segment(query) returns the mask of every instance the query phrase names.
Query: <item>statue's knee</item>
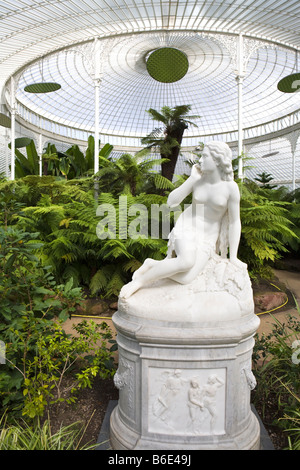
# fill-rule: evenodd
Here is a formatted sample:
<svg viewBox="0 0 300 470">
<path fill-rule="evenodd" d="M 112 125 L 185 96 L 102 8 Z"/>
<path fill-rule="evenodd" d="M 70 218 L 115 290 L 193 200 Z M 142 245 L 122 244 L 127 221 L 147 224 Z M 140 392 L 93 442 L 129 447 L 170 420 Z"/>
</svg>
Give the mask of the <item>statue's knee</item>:
<svg viewBox="0 0 300 470">
<path fill-rule="evenodd" d="M 194 266 L 196 257 L 194 257 L 196 256 L 192 253 L 185 256 L 181 259 L 181 263 L 182 267 L 184 270 L 188 270 L 192 268 Z"/>
</svg>

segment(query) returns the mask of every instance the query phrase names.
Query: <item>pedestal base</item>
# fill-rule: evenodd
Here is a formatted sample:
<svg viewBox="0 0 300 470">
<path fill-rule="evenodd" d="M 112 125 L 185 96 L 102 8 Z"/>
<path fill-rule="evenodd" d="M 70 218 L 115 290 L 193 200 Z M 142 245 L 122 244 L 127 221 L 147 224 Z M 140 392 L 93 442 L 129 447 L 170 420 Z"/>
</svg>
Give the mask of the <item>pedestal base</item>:
<svg viewBox="0 0 300 470">
<path fill-rule="evenodd" d="M 250 406 L 250 391 L 255 385 L 255 380 L 251 370 L 251 359 L 254 342 L 253 337 L 259 324 L 259 318 L 252 313 L 224 321 L 172 321 L 171 313 L 168 319 L 146 318 L 135 310 L 135 315 L 130 315 L 130 309 L 120 310 L 114 315 L 113 320 L 118 333 L 119 357 L 119 367 L 115 377 L 115 383 L 119 390 L 119 401 L 111 416 L 110 427 L 110 436 L 112 449 L 159 450 L 189 449 L 194 450 L 257 450 L 260 446 L 260 425 Z"/>
<path fill-rule="evenodd" d="M 111 400 L 108 405 L 106 413 L 103 421 L 101 427 L 99 435 L 97 441 L 97 446 L 94 450 L 112 450 L 110 442 L 110 422 L 111 414 L 118 404 L 118 400 Z M 259 450 L 275 450 L 274 445 L 255 408 L 252 404 L 251 409 L 257 418 L 260 426 L 260 441 Z"/>
<path fill-rule="evenodd" d="M 223 436 L 200 436 L 195 440 L 188 437 L 179 436 L 177 439 L 172 436 L 163 436 L 160 434 L 153 436 L 142 437 L 124 424 L 121 420 L 118 405 L 112 412 L 110 424 L 110 440 L 112 449 L 119 450 L 164 450 L 168 451 L 175 450 L 261 450 L 260 433 L 260 428 L 258 420 L 253 412 L 249 415 L 249 421 L 246 428 L 241 434 L 231 438 Z"/>
</svg>

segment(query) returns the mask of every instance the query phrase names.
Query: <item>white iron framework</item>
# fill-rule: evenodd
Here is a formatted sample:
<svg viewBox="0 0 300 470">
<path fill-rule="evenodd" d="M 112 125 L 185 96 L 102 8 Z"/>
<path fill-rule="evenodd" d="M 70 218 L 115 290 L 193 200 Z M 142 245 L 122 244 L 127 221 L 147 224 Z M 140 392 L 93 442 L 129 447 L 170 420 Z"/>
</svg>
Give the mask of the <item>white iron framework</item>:
<svg viewBox="0 0 300 470">
<path fill-rule="evenodd" d="M 193 114 L 201 115 L 197 128 L 190 128 L 185 134 L 183 145 L 187 156 L 198 143 L 214 139 L 227 141 L 237 156 L 243 151 L 254 160 L 250 163 L 255 167 L 246 174 L 251 177 L 263 171 L 272 174 L 275 182 L 297 187 L 300 181 L 299 158 L 299 130 L 300 96 L 297 92 L 290 94 L 280 92 L 277 88 L 278 80 L 299 70 L 300 26 L 299 2 L 291 0 L 221 0 L 217 1 L 171 0 L 167 1 L 105 0 L 0 0 L 0 14 L 1 112 L 11 118 L 11 128 L 0 127 L 0 169 L 13 177 L 14 137 L 27 136 L 34 138 L 41 155 L 45 143 L 52 141 L 63 149 L 75 142 L 84 147 L 90 134 L 100 137 L 101 145 L 107 142 L 113 144 L 116 151 L 134 151 L 141 147 L 140 140 L 156 126 L 145 111 L 151 107 L 159 110 L 163 105 L 191 104 Z M 145 58 L 149 52 L 160 47 L 175 47 L 188 55 L 189 71 L 180 81 L 173 83 L 158 83 L 147 73 Z M 58 82 L 62 88 L 52 93 L 40 94 L 25 93 L 24 88 L 27 84 L 43 82 Z M 177 172 L 184 171 L 184 156 L 178 165 Z"/>
</svg>

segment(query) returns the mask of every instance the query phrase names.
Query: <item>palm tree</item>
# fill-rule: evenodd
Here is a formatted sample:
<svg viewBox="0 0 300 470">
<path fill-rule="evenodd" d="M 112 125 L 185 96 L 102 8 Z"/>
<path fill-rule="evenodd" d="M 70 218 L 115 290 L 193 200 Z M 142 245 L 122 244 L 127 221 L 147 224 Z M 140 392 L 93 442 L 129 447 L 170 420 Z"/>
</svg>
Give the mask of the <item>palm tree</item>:
<svg viewBox="0 0 300 470">
<path fill-rule="evenodd" d="M 200 116 L 194 115 L 188 115 L 191 109 L 191 105 L 180 105 L 173 108 L 167 106 L 161 107 L 161 113 L 151 108 L 147 111 L 153 120 L 163 123 L 164 127 L 163 129 L 155 129 L 149 134 L 141 140 L 142 144 L 147 146 L 147 148 L 158 148 L 162 159 L 168 159 L 162 163 L 162 176 L 172 181 L 181 145 L 184 132 L 189 126 L 197 127 L 197 125 L 190 120 L 200 118 Z M 163 132 L 162 136 L 158 135 Z"/>
</svg>

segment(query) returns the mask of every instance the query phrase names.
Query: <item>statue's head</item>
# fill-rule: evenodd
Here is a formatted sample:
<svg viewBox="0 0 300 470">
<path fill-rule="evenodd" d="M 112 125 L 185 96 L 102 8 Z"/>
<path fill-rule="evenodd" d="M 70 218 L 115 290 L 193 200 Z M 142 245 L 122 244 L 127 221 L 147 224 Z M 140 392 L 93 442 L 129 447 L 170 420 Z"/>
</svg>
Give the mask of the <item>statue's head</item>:
<svg viewBox="0 0 300 470">
<path fill-rule="evenodd" d="M 211 155 L 220 171 L 221 178 L 226 181 L 233 181 L 232 157 L 232 153 L 230 148 L 227 143 L 219 141 L 212 141 L 205 144 L 204 148 L 208 148 Z"/>
</svg>

